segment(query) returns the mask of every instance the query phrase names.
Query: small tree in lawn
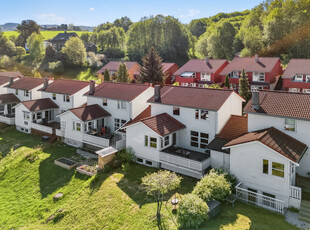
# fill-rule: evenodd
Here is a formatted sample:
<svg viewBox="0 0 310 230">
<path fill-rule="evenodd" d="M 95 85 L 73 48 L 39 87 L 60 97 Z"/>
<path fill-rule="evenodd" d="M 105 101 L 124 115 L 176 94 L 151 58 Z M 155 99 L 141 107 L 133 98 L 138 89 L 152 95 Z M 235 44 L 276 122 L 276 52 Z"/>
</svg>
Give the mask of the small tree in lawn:
<svg viewBox="0 0 310 230">
<path fill-rule="evenodd" d="M 244 71 L 246 70 L 243 70 L 240 77 L 239 82 L 239 95 L 245 99 L 247 102 L 251 97 L 251 93 L 249 87 L 249 83 L 246 72 Z"/>
<path fill-rule="evenodd" d="M 227 74 L 226 76 L 224 85 L 226 88 L 230 88 L 229 78 Z"/>
<path fill-rule="evenodd" d="M 180 223 L 181 227 L 187 227 L 185 228 L 193 227 L 198 228 L 198 226 L 206 220 L 208 219 L 208 214 L 209 208 L 205 201 L 200 198 L 196 195 L 192 194 L 187 194 L 183 196 L 181 201 L 179 205 L 178 218 L 178 222 Z"/>
<path fill-rule="evenodd" d="M 125 64 L 123 63 L 122 62 L 119 66 L 117 73 L 116 81 L 119 82 L 128 82 L 128 79 L 129 75 Z"/>
<path fill-rule="evenodd" d="M 142 66 L 140 69 L 140 74 L 141 78 L 140 79 L 142 83 L 151 83 L 154 85 L 160 84 L 161 86 L 163 83 L 164 74 L 163 71 L 162 60 L 158 53 L 154 47 L 151 47 L 148 51 L 148 53 L 142 59 Z"/>
<path fill-rule="evenodd" d="M 147 192 L 147 194 L 153 196 L 155 199 L 157 203 L 157 219 L 160 220 L 161 212 L 162 205 L 164 200 L 168 197 L 165 197 L 171 192 L 176 189 L 180 186 L 181 178 L 173 172 L 168 171 L 164 170 L 166 171 L 159 171 L 154 173 L 148 174 L 142 178 L 142 184 L 145 188 Z"/>
<path fill-rule="evenodd" d="M 104 82 L 110 81 L 110 77 L 109 73 L 107 69 L 105 69 L 104 74 Z"/>
</svg>

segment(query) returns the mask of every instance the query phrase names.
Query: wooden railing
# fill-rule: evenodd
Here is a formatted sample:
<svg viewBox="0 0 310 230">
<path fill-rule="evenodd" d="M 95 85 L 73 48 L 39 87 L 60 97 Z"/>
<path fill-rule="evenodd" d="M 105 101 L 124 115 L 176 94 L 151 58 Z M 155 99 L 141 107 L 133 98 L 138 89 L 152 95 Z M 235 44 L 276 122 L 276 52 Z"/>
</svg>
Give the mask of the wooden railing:
<svg viewBox="0 0 310 230">
<path fill-rule="evenodd" d="M 83 135 L 83 142 L 87 144 L 88 144 L 102 148 L 108 147 L 110 146 L 110 142 L 109 139 L 104 138 L 95 136 L 94 135 L 90 135 L 85 133 Z"/>
<path fill-rule="evenodd" d="M 15 123 L 15 118 L 14 117 L 12 118 L 4 116 L 0 116 L 0 122 L 3 123 L 10 125 L 14 125 Z"/>
<path fill-rule="evenodd" d="M 126 148 L 126 139 L 120 139 L 122 140 L 116 141 L 115 149 L 117 150 L 121 150 Z"/>
<path fill-rule="evenodd" d="M 302 191 L 300 187 L 291 186 L 290 189 L 290 197 L 300 200 L 301 200 Z"/>
<path fill-rule="evenodd" d="M 32 123 L 31 126 L 32 129 L 38 130 L 45 133 L 52 134 L 53 134 L 53 128 L 51 127 L 45 126 L 40 124 L 34 123 Z"/>
<path fill-rule="evenodd" d="M 284 214 L 284 201 L 280 200 L 267 196 L 263 195 L 259 193 L 252 192 L 248 190 L 241 187 L 243 183 L 239 183 L 236 187 L 236 195 L 240 200 L 257 205 L 258 206 L 277 212 L 281 214 Z"/>
</svg>

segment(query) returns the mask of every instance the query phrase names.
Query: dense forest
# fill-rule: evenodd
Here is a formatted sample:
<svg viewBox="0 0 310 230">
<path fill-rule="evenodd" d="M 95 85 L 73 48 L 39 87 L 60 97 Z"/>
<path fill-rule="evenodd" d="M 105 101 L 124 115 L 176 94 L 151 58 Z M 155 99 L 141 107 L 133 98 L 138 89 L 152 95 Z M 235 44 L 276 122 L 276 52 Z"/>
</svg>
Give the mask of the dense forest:
<svg viewBox="0 0 310 230">
<path fill-rule="evenodd" d="M 82 44 L 78 43 L 80 48 L 79 56 L 84 59 L 79 61 L 78 66 L 74 66 L 68 57 L 73 56 L 68 49 L 63 52 L 56 53 L 52 50 L 42 50 L 43 41 L 39 29 L 35 22 L 23 25 L 24 21 L 17 29 L 21 34 L 17 37 L 6 37 L 0 31 L 0 68 L 11 68 L 16 62 L 35 69 L 47 71 L 49 70 L 60 73 L 65 69 L 72 67 L 98 69 L 101 65 L 110 60 L 128 60 L 141 62 L 142 57 L 146 54 L 150 47 L 154 47 L 165 62 L 175 62 L 182 66 L 188 59 L 205 57 L 226 59 L 230 60 L 237 54 L 243 57 L 259 54 L 261 56 L 279 56 L 285 65 L 290 58 L 310 58 L 310 0 L 268 0 L 251 9 L 242 12 L 220 13 L 211 17 L 192 20 L 189 24 L 183 24 L 177 19 L 171 16 L 165 16 L 161 15 L 146 17 L 137 22 L 133 22 L 127 17 L 123 17 L 112 22 L 108 22 L 98 25 L 92 33 L 84 33 L 79 37 L 82 43 L 96 43 L 100 56 L 93 54 L 86 54 Z M 28 41 L 30 45 L 30 53 L 26 53 L 22 47 Z M 70 50 L 77 52 L 76 48 Z M 34 33 L 39 36 L 31 35 Z"/>
</svg>

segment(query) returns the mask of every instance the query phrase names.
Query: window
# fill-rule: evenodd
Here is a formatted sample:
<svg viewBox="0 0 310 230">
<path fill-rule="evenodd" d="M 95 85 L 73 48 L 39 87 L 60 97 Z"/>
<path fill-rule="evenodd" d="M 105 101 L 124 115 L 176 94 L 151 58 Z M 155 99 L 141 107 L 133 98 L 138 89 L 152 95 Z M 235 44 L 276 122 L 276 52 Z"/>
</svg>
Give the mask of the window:
<svg viewBox="0 0 310 230">
<path fill-rule="evenodd" d="M 78 122 L 73 121 L 73 130 L 76 131 L 81 131 L 81 124 L 82 123 Z"/>
<path fill-rule="evenodd" d="M 211 81 L 211 74 L 209 73 L 201 73 L 201 81 Z"/>
<path fill-rule="evenodd" d="M 148 136 L 145 136 L 145 141 L 144 142 L 146 147 L 148 147 Z"/>
<path fill-rule="evenodd" d="M 152 162 L 147 160 L 145 162 L 146 165 L 152 166 Z"/>
<path fill-rule="evenodd" d="M 310 75 L 306 75 L 306 82 L 309 83 L 310 81 Z"/>
<path fill-rule="evenodd" d="M 56 100 L 56 93 L 53 93 L 52 95 L 52 99 L 55 100 Z"/>
<path fill-rule="evenodd" d="M 24 91 L 24 96 L 27 97 L 29 97 L 29 91 L 27 90 Z"/>
<path fill-rule="evenodd" d="M 165 137 L 160 139 L 161 141 L 161 148 L 163 148 L 167 147 L 170 143 L 170 136 L 165 136 Z"/>
<path fill-rule="evenodd" d="M 181 85 L 181 86 L 186 87 L 188 86 L 188 83 L 186 83 L 182 82 Z"/>
<path fill-rule="evenodd" d="M 107 106 L 107 99 L 103 99 L 103 106 Z"/>
<path fill-rule="evenodd" d="M 115 118 L 114 121 L 114 129 L 115 131 L 122 127 L 126 122 L 126 120 L 122 120 L 122 119 Z"/>
<path fill-rule="evenodd" d="M 292 119 L 285 119 L 285 121 L 284 130 L 293 131 L 297 130 L 296 129 L 296 120 Z"/>
<path fill-rule="evenodd" d="M 252 85 L 251 88 L 251 92 L 255 92 L 259 90 L 263 90 L 263 86 L 258 86 Z"/>
<path fill-rule="evenodd" d="M 30 113 L 25 111 L 23 111 L 24 120 L 30 120 Z"/>
<path fill-rule="evenodd" d="M 289 92 L 295 92 L 293 93 L 300 92 L 300 89 L 298 88 L 289 88 Z"/>
<path fill-rule="evenodd" d="M 143 163 L 143 159 L 139 158 L 137 158 L 137 162 L 139 163 Z"/>
<path fill-rule="evenodd" d="M 239 71 L 233 71 L 231 75 L 231 77 L 235 78 L 239 78 Z"/>
<path fill-rule="evenodd" d="M 284 178 L 284 164 L 273 162 L 272 163 L 272 175 L 277 176 Z"/>
<path fill-rule="evenodd" d="M 305 93 L 310 94 L 310 89 L 303 89 L 303 93 Z"/>
<path fill-rule="evenodd" d="M 0 115 L 3 115 L 4 113 L 4 105 L 0 105 Z"/>
<path fill-rule="evenodd" d="M 63 95 L 63 101 L 66 102 L 70 102 L 70 96 L 68 95 Z"/>
<path fill-rule="evenodd" d="M 190 144 L 191 146 L 197 148 L 206 149 L 207 145 L 208 145 L 208 141 L 209 135 L 205 133 L 200 133 L 195 131 L 191 131 L 191 137 L 190 142 L 191 140 Z"/>
<path fill-rule="evenodd" d="M 190 83 L 190 87 L 196 87 L 196 83 Z"/>
<path fill-rule="evenodd" d="M 208 111 L 206 110 L 196 110 L 195 113 L 195 119 L 207 120 L 208 118 Z"/>
<path fill-rule="evenodd" d="M 265 73 L 261 72 L 253 72 L 253 81 L 264 82 L 265 80 Z"/>
<path fill-rule="evenodd" d="M 15 90 L 15 95 L 18 95 L 18 89 Z"/>
<path fill-rule="evenodd" d="M 118 109 L 126 109 L 126 102 L 124 101 L 118 101 Z"/>
<path fill-rule="evenodd" d="M 173 115 L 180 115 L 180 107 L 173 107 Z"/>
<path fill-rule="evenodd" d="M 263 173 L 268 175 L 269 173 L 269 161 L 265 159 L 263 159 Z"/>
<path fill-rule="evenodd" d="M 150 137 L 150 147 L 155 148 L 157 148 L 157 138 Z"/>
<path fill-rule="evenodd" d="M 298 74 L 299 75 L 295 75 L 293 78 L 293 80 L 299 82 L 303 82 L 303 75 Z"/>
<path fill-rule="evenodd" d="M 40 112 L 39 111 L 36 115 L 37 119 L 41 119 L 42 117 L 42 113 Z"/>
</svg>

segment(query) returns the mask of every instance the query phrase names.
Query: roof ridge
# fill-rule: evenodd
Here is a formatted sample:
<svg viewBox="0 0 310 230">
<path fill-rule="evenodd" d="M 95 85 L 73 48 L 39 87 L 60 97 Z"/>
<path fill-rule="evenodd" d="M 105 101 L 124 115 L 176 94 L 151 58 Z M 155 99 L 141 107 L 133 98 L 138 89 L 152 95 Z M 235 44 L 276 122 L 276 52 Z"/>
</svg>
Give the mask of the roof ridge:
<svg viewBox="0 0 310 230">
<path fill-rule="evenodd" d="M 153 118 L 157 116 L 160 116 L 166 114 L 170 116 L 168 113 L 164 112 L 164 113 L 157 114 L 146 118 L 141 119 L 140 122 L 142 122 L 149 119 Z"/>
</svg>

